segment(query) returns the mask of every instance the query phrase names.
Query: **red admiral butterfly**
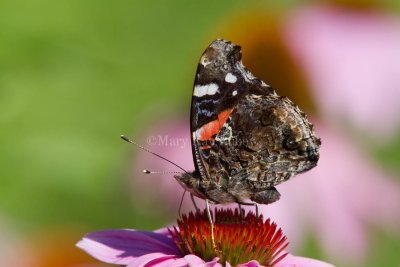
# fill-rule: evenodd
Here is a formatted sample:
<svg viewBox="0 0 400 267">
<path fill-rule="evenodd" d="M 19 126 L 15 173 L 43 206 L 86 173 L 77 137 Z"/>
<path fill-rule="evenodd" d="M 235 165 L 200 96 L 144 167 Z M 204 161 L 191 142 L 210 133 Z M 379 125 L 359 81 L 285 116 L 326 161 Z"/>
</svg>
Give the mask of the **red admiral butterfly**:
<svg viewBox="0 0 400 267">
<path fill-rule="evenodd" d="M 241 47 L 225 40 L 219 39 L 211 43 L 200 58 L 196 75 L 192 98 L 191 115 L 192 149 L 195 168 L 193 172 L 174 176 L 181 185 L 194 196 L 216 203 L 236 203 L 243 204 L 249 199 L 254 202 L 262 204 L 267 204 L 277 201 L 280 197 L 280 193 L 274 187 L 295 175 L 315 167 L 319 158 L 320 139 L 314 133 L 313 126 L 307 119 L 306 115 L 292 101 L 285 97 L 278 96 L 271 87 L 248 71 L 241 61 Z"/>
<path fill-rule="evenodd" d="M 158 157 L 163 159 L 181 169 L 185 173 L 174 176 L 185 190 L 190 192 L 194 204 L 197 209 L 193 196 L 205 199 L 207 214 L 212 226 L 213 222 L 208 203 L 234 203 L 251 205 L 255 203 L 246 203 L 247 199 L 260 204 L 271 204 L 281 197 L 275 186 L 287 180 L 298 173 L 304 172 L 316 166 L 319 156 L 320 140 L 313 131 L 313 125 L 308 121 L 305 113 L 288 98 L 279 96 L 271 87 L 248 71 L 241 61 L 241 47 L 223 39 L 217 39 L 205 50 L 198 65 L 192 98 L 191 117 L 192 149 L 195 169 L 191 174 L 170 160 L 150 151 L 124 136 L 121 138 Z M 215 249 L 213 226 L 211 232 L 213 245 Z M 144 173 L 158 173 L 145 170 Z"/>
</svg>

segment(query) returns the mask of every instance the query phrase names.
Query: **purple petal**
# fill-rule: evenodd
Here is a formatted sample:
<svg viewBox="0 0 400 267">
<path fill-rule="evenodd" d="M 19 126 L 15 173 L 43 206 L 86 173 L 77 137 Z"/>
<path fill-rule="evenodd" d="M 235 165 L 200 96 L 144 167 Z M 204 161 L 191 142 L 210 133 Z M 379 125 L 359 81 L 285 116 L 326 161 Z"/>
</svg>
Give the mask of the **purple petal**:
<svg viewBox="0 0 400 267">
<path fill-rule="evenodd" d="M 288 254 L 277 264 L 273 266 L 278 267 L 334 267 L 333 265 L 320 261 L 308 258 L 300 257 L 295 256 Z M 253 260 L 246 263 L 237 265 L 236 267 L 265 267 L 262 265 L 260 265 L 258 261 L 254 260 Z M 226 263 L 226 267 L 231 267 L 231 266 L 227 261 Z"/>
<path fill-rule="evenodd" d="M 151 253 L 132 259 L 129 264 L 128 267 L 141 267 L 148 266 L 146 267 L 154 266 L 158 266 L 164 263 L 169 260 L 173 259 L 177 256 L 171 255 L 165 255 L 161 253 Z"/>
<path fill-rule="evenodd" d="M 219 263 L 218 262 L 219 258 L 217 257 L 212 260 L 213 261 L 207 262 L 195 255 L 191 255 L 193 254 L 189 255 L 186 255 L 184 258 L 189 266 L 194 267 L 218 267 L 223 266 Z"/>
<path fill-rule="evenodd" d="M 197 266 L 204 265 L 205 261 L 198 257 L 199 256 L 194 255 L 190 254 L 192 255 L 186 255 L 184 258 L 186 261 L 190 266 Z"/>
<path fill-rule="evenodd" d="M 219 262 L 218 264 L 219 258 L 217 257 L 215 258 L 211 261 L 204 264 L 203 266 L 206 267 L 222 267 L 222 266 Z"/>
<path fill-rule="evenodd" d="M 260 265 L 258 261 L 254 260 L 250 261 L 247 263 L 238 265 L 235 267 L 263 267 L 263 265 Z"/>
<path fill-rule="evenodd" d="M 275 267 L 334 267 L 333 265 L 320 261 L 308 258 L 294 256 L 289 254 L 279 262 Z"/>
<path fill-rule="evenodd" d="M 187 255 L 182 258 L 160 258 L 152 260 L 149 258 L 147 258 L 151 260 L 144 259 L 143 261 L 137 261 L 136 259 L 130 263 L 127 267 L 144 267 L 142 266 L 151 267 L 206 267 L 222 267 L 222 265 L 218 263 L 219 258 L 216 258 L 211 261 L 206 263 L 204 260 L 195 255 Z"/>
<path fill-rule="evenodd" d="M 207 266 L 204 261 L 199 258 L 199 262 L 195 264 L 189 264 L 188 260 L 185 258 L 172 258 L 168 259 L 156 259 L 147 263 L 145 266 L 148 267 L 189 267 L 187 266 L 194 267 L 200 266 L 202 267 Z M 138 267 L 137 262 L 132 262 L 126 267 Z M 144 265 L 140 265 L 138 266 L 142 266 Z M 193 256 L 196 257 L 198 256 Z"/>
<path fill-rule="evenodd" d="M 77 243 L 77 246 L 85 251 L 92 256 L 99 260 L 109 263 L 127 265 L 131 263 L 132 261 L 148 254 L 152 254 L 154 256 L 153 261 L 157 258 L 162 259 L 167 259 L 173 257 L 181 257 L 180 252 L 172 239 L 160 233 L 123 229 L 121 230 L 108 230 L 90 233 L 83 237 L 84 238 Z"/>
<path fill-rule="evenodd" d="M 149 266 L 160 267 L 187 267 L 188 265 L 187 261 L 183 258 L 180 258 L 176 259 L 170 259 L 170 260 L 159 263 L 156 265 L 151 265 Z M 127 267 L 137 267 L 132 265 Z"/>
<path fill-rule="evenodd" d="M 160 259 L 155 259 L 152 261 L 149 262 L 144 266 L 149 267 L 187 267 L 187 263 L 185 259 L 183 258 L 158 258 Z M 138 267 L 137 262 L 132 262 L 126 267 Z M 140 265 L 138 266 L 142 266 L 144 265 Z"/>
</svg>

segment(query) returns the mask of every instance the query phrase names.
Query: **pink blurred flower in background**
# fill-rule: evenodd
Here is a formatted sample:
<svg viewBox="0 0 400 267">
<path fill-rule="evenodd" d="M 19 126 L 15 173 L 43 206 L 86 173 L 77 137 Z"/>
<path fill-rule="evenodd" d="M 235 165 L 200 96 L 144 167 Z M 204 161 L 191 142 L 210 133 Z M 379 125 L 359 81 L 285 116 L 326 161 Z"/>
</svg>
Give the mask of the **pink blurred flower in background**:
<svg viewBox="0 0 400 267">
<path fill-rule="evenodd" d="M 318 107 L 327 118 L 340 119 L 358 128 L 366 133 L 382 139 L 392 135 L 399 128 L 400 116 L 400 106 L 398 102 L 400 95 L 400 18 L 375 10 L 361 10 L 330 6 L 318 6 L 296 10 L 284 18 L 282 30 L 286 44 L 299 63 L 306 75 L 311 89 L 316 97 Z"/>
<path fill-rule="evenodd" d="M 138 175 L 144 168 L 153 171 L 170 172 L 181 171 L 171 164 L 143 151 L 137 151 L 137 157 L 133 165 L 132 172 L 132 179 L 131 179 L 133 195 L 140 198 L 142 202 L 148 204 L 157 198 L 166 204 L 165 206 L 171 208 L 171 212 L 177 211 L 176 209 L 179 205 L 183 192 L 183 190 L 173 177 L 173 174 L 150 174 L 151 178 L 146 175 Z M 167 123 L 157 123 L 155 128 L 149 130 L 145 136 L 140 139 L 145 146 L 152 151 L 157 153 L 178 164 L 188 171 L 194 170 L 191 146 L 189 121 L 186 121 L 173 118 Z M 183 211 L 191 211 L 192 205 L 183 205 Z M 175 140 L 186 140 L 185 144 L 174 145 Z M 141 190 L 141 188 L 146 188 L 146 190 Z M 169 139 L 171 142 L 164 141 Z M 185 204 L 190 202 L 184 201 Z M 156 188 L 153 184 L 157 184 Z"/>
<path fill-rule="evenodd" d="M 0 216 L 0 257 L 2 266 L 15 266 L 22 267 L 27 266 L 31 263 L 32 257 L 31 253 L 28 249 L 27 243 L 17 231 L 13 227 L 11 222 L 6 219 L 2 216 Z M 21 254 L 25 255 L 21 258 Z"/>
<path fill-rule="evenodd" d="M 400 218 L 400 185 L 387 173 L 377 167 L 346 133 L 346 125 L 361 130 L 365 135 L 384 140 L 393 135 L 399 126 L 400 106 L 396 103 L 400 96 L 400 19 L 375 11 L 348 10 L 343 8 L 324 6 L 293 10 L 278 26 L 284 42 L 281 46 L 286 47 L 300 69 L 304 71 L 304 78 L 311 91 L 318 110 L 313 116 L 316 132 L 322 139 L 321 156 L 318 166 L 312 170 L 276 187 L 282 194 L 281 200 L 269 206 L 260 206 L 262 212 L 276 221 L 281 226 L 291 241 L 292 249 L 300 249 L 307 233 L 314 233 L 324 252 L 333 259 L 345 262 L 363 261 L 369 248 L 368 226 L 373 226 L 399 232 Z M 151 179 L 137 177 L 137 172 L 144 168 L 166 171 L 179 171 L 171 165 L 141 151 L 134 164 L 136 180 L 132 179 L 133 188 L 145 186 L 147 192 L 140 197 L 150 199 L 157 195 L 176 212 L 183 191 L 171 176 L 157 175 Z M 189 171 L 194 169 L 190 141 L 189 121 L 174 120 L 169 117 L 168 122 L 148 131 L 148 136 L 156 136 L 160 140 L 166 137 L 178 140 L 187 137 L 185 146 L 167 145 L 159 141 L 147 146 L 154 151 L 179 164 Z M 252 42 L 261 38 L 263 46 L 267 42 L 273 42 L 264 36 L 256 36 Z M 284 88 L 289 98 L 293 92 L 299 94 L 296 88 Z M 187 198 L 184 203 L 184 209 L 194 209 Z M 257 28 L 256 34 L 262 34 L 262 29 Z M 247 30 L 244 39 L 250 39 Z M 251 54 L 244 49 L 244 55 Z M 300 101 L 304 94 L 300 91 Z M 158 186 L 154 189 L 154 179 Z M 278 94 L 281 88 L 277 87 Z"/>
</svg>

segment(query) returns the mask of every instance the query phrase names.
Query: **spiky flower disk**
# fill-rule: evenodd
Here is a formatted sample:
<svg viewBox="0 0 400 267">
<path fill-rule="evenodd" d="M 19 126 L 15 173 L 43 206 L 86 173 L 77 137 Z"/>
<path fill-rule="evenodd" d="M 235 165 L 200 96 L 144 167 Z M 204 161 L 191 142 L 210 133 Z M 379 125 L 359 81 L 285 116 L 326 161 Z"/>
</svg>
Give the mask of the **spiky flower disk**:
<svg viewBox="0 0 400 267">
<path fill-rule="evenodd" d="M 253 260 L 257 260 L 262 265 L 269 266 L 273 266 L 287 255 L 281 253 L 288 245 L 287 239 L 277 225 L 268 219 L 264 221 L 262 215 L 257 218 L 254 213 L 250 212 L 242 217 L 238 209 L 233 210 L 229 209 L 216 209 L 214 219 L 214 232 L 216 248 L 213 248 L 211 233 L 211 225 L 208 219 L 206 211 L 193 213 L 187 215 L 183 215 L 181 219 L 178 219 L 178 227 L 169 230 L 174 240 L 184 255 L 190 254 L 194 254 L 200 257 L 206 261 L 209 261 L 218 256 L 221 263 L 229 262 L 233 266 Z"/>
</svg>

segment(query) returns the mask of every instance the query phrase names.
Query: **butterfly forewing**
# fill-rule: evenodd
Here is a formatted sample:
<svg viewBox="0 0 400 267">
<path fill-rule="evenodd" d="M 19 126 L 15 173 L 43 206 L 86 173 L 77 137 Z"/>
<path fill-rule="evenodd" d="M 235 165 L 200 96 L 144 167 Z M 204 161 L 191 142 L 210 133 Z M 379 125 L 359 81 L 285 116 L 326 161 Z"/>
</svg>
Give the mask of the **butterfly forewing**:
<svg viewBox="0 0 400 267">
<path fill-rule="evenodd" d="M 235 112 L 235 108 L 240 99 L 251 91 L 257 94 L 274 94 L 273 90 L 263 82 L 253 76 L 243 65 L 241 59 L 241 47 L 227 41 L 218 39 L 211 44 L 204 52 L 200 59 L 197 70 L 195 80 L 192 99 L 191 118 L 191 124 L 193 152 L 196 169 L 200 172 L 202 179 L 209 179 L 210 170 L 209 165 L 215 162 L 210 162 L 209 151 L 214 144 L 216 136 L 233 112 Z"/>
</svg>

